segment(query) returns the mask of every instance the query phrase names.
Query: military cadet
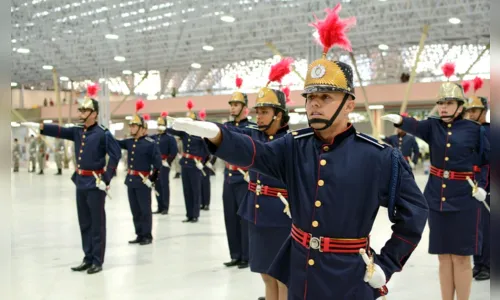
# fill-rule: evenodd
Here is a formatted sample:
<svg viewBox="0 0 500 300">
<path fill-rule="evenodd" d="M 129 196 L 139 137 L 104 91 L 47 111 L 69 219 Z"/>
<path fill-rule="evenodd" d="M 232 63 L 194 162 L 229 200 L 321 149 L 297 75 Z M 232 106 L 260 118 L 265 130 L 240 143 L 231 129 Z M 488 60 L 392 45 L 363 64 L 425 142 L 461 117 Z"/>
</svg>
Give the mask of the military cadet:
<svg viewBox="0 0 500 300">
<path fill-rule="evenodd" d="M 389 137 L 383 140 L 393 147 L 401 151 L 403 156 L 407 161 L 414 170 L 418 161 L 420 152 L 418 144 L 414 136 L 408 134 L 404 131 L 397 127 L 397 134 Z"/>
<path fill-rule="evenodd" d="M 229 249 L 231 260 L 223 264 L 228 267 L 238 266 L 238 268 L 247 268 L 249 259 L 249 249 L 248 224 L 237 213 L 247 192 L 248 184 L 244 177 L 249 169 L 226 163 L 224 172 L 223 201 L 224 217 Z M 229 101 L 231 121 L 226 122 L 223 126 L 230 127 L 244 128 L 249 125 L 256 125 L 247 119 L 247 113 L 246 108 L 248 104 L 248 98 L 247 94 L 237 90 L 232 95 Z M 237 76 L 236 79 L 236 85 L 239 90 L 242 86 L 243 80 Z"/>
<path fill-rule="evenodd" d="M 38 150 L 37 157 L 38 163 L 40 170 L 38 174 L 39 175 L 43 175 L 44 173 L 44 169 L 46 161 L 46 153 L 47 151 L 46 146 L 46 142 L 42 139 L 40 135 L 37 138 L 37 146 Z"/>
<path fill-rule="evenodd" d="M 36 170 L 37 149 L 37 142 L 33 134 L 30 136 L 29 151 L 29 161 L 28 165 L 29 169 L 29 172 L 35 172 Z"/>
<path fill-rule="evenodd" d="M 55 175 L 62 175 L 63 162 L 65 146 L 64 145 L 64 141 L 61 139 L 57 139 L 55 144 L 54 153 L 56 164 L 58 171 Z"/>
<path fill-rule="evenodd" d="M 288 195 L 285 185 L 276 179 L 254 171 L 249 170 L 249 179 L 248 192 L 238 212 L 241 217 L 249 223 L 250 270 L 260 274 L 265 284 L 265 300 L 287 300 L 287 287 L 282 283 L 268 274 L 268 270 L 283 244 L 289 236 L 291 228 L 291 220 L 288 214 L 287 199 Z M 227 127 L 232 131 L 239 132 L 249 135 L 252 139 L 266 143 L 283 136 L 287 133 L 289 117 L 286 107 L 286 95 L 282 91 L 265 87 L 259 91 L 255 107 L 257 115 L 257 126 L 250 125 L 243 129 Z"/>
<path fill-rule="evenodd" d="M 178 151 L 178 153 L 174 161 L 174 167 L 175 173 L 174 177 L 175 179 L 180 178 L 181 170 L 180 160 L 182 159 L 183 148 L 182 147 L 182 140 L 178 137 L 174 137 L 176 140 Z"/>
<path fill-rule="evenodd" d="M 209 154 L 206 144 L 200 137 L 188 134 L 168 127 L 167 132 L 180 138 L 182 142 L 184 152 L 182 154 L 182 159 L 179 161 L 182 168 L 181 175 L 183 186 L 183 191 L 186 209 L 186 219 L 182 222 L 193 223 L 198 222 L 200 211 L 202 192 L 202 176 L 208 176 L 204 171 L 204 162 Z M 190 119 L 195 120 L 198 118 L 192 110 L 194 104 L 190 99 L 187 103 L 188 112 L 187 115 Z"/>
<path fill-rule="evenodd" d="M 481 218 L 482 244 L 481 254 L 474 255 L 474 260 L 473 277 L 479 281 L 490 279 L 490 214 L 483 205 L 481 214 Z M 490 142 L 490 124 L 486 119 L 486 115 L 489 108 L 487 98 L 474 95 L 469 99 L 466 111 L 467 113 L 467 118 L 479 123 L 483 126 L 486 137 Z M 480 169 L 480 173 L 487 173 L 487 175 L 482 175 L 487 177 L 484 188 L 487 193 L 486 202 L 490 206 L 490 169 L 488 165 Z M 479 88 L 480 89 L 483 83 L 482 79 L 477 77 L 473 80 L 474 90 L 475 94 Z M 479 175 L 477 171 L 475 175 Z"/>
<path fill-rule="evenodd" d="M 125 183 L 127 187 L 128 198 L 133 220 L 136 236 L 135 240 L 130 240 L 128 244 L 133 244 L 148 245 L 152 243 L 152 212 L 151 207 L 153 183 L 157 180 L 159 171 L 162 166 L 160 150 L 154 139 L 147 135 L 149 115 L 139 116 L 138 112 L 144 107 L 144 103 L 141 99 L 136 101 L 136 113 L 129 124 L 131 138 L 117 141 L 121 148 L 128 151 L 128 168 Z"/>
<path fill-rule="evenodd" d="M 13 167 L 13 172 L 19 172 L 19 160 L 21 156 L 21 149 L 17 138 L 15 138 L 14 141 L 12 152 L 12 157 L 14 166 Z"/>
<path fill-rule="evenodd" d="M 487 193 L 484 189 L 487 177 L 482 175 L 477 187 L 473 189 L 467 179 L 474 179 L 474 169 L 484 167 L 488 164 L 490 147 L 480 124 L 463 118 L 465 99 L 462 85 L 448 81 L 442 84 L 440 88 L 437 101 L 439 117 L 430 117 L 426 120 L 420 121 L 398 115 L 386 115 L 381 118 L 391 122 L 397 127 L 422 139 L 429 144 L 431 164 L 430 174 L 424 193 L 430 209 L 429 214 L 429 254 L 438 254 L 439 262 L 439 270 L 442 300 L 453 300 L 456 292 L 458 299 L 469 299 L 472 277 L 471 255 L 481 254 L 481 235 L 478 227 L 481 221 L 481 210 L 482 202 L 486 200 Z M 450 63 L 443 65 L 444 75 L 449 78 L 453 75 L 455 66 Z"/>
<path fill-rule="evenodd" d="M 210 176 L 214 176 L 215 172 L 214 165 L 217 158 L 214 156 L 208 156 L 205 162 L 204 163 L 204 171 L 207 176 L 203 176 L 202 183 L 202 192 L 201 205 L 200 209 L 203 210 L 208 211 L 209 209 L 210 204 L 211 200 L 211 185 Z"/>
<path fill-rule="evenodd" d="M 267 143 L 260 142 L 212 123 L 178 119 L 173 124 L 173 128 L 207 138 L 210 151 L 222 159 L 273 177 L 283 182 L 287 188 L 292 224 L 291 236 L 285 242 L 267 273 L 288 286 L 288 300 L 343 299 L 375 299 L 387 293 L 386 283 L 394 273 L 400 271 L 418 244 L 427 219 L 428 209 L 426 202 L 415 181 L 410 168 L 398 150 L 379 143 L 368 136 L 357 132 L 347 117 L 355 108 L 352 68 L 345 63 L 326 59 L 328 50 L 334 45 L 351 50 L 345 31 L 355 22 L 355 18 L 341 19 L 337 16 L 341 7 L 339 3 L 334 9 L 328 9 L 326 18 L 313 24 L 318 29 L 319 39 L 324 46 L 322 58 L 312 62 L 309 66 L 304 89 L 305 105 L 310 128 L 301 129 Z M 388 207 L 389 218 L 393 223 L 391 237 L 378 254 L 370 247 L 370 232 L 380 206 Z"/>
<path fill-rule="evenodd" d="M 87 88 L 87 96 L 79 107 L 79 119 L 83 124 L 67 128 L 52 124 L 40 124 L 41 134 L 74 141 L 75 145 L 75 157 L 77 157 L 77 168 L 71 179 L 76 185 L 76 196 L 78 217 L 82 239 L 82 244 L 85 255 L 81 265 L 71 268 L 74 271 L 85 271 L 89 274 L 101 272 L 104 261 L 106 241 L 106 226 L 105 199 L 111 180 L 116 174 L 116 167 L 121 157 L 120 148 L 117 142 L 108 130 L 97 122 L 99 107 L 98 102 L 93 98 L 97 93 L 97 85 L 92 85 Z M 106 156 L 108 156 L 108 161 L 106 166 Z"/>
<path fill-rule="evenodd" d="M 156 182 L 155 187 L 157 194 L 158 210 L 153 213 L 165 215 L 168 214 L 170 201 L 170 192 L 169 175 L 173 160 L 175 159 L 178 152 L 177 143 L 174 137 L 166 133 L 167 125 L 167 112 L 162 112 L 161 116 L 157 119 L 158 129 L 158 134 L 152 137 L 155 139 L 160 151 L 162 162 L 162 166 L 159 172 L 158 178 Z"/>
</svg>

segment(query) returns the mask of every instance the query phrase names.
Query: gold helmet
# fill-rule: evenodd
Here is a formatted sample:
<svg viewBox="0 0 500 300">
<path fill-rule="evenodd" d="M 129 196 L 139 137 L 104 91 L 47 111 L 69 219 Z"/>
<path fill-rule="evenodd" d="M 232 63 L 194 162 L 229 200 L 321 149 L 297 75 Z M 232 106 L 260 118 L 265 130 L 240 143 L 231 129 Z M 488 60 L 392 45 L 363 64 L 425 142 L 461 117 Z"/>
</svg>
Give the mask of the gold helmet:
<svg viewBox="0 0 500 300">
<path fill-rule="evenodd" d="M 459 104 L 466 104 L 466 99 L 462 85 L 458 83 L 449 82 L 449 78 L 455 73 L 455 63 L 446 63 L 442 66 L 442 70 L 444 74 L 448 79 L 448 81 L 441 84 L 438 95 L 438 102 L 449 100 L 455 100 L 459 102 Z"/>
<path fill-rule="evenodd" d="M 353 82 L 353 74 L 351 66 L 345 63 L 338 61 L 332 61 L 327 58 L 327 53 L 332 47 L 336 45 L 345 50 L 352 52 L 351 44 L 346 34 L 350 27 L 356 24 L 356 18 L 352 17 L 345 19 L 340 19 L 339 14 L 341 8 L 341 4 L 337 4 L 334 9 L 325 9 L 327 15 L 324 20 L 315 19 L 318 22 L 310 24 L 318 30 L 318 41 L 323 47 L 323 53 L 322 58 L 313 61 L 308 67 L 304 88 L 302 95 L 306 98 L 307 94 L 318 92 L 332 92 L 339 91 L 352 96 L 353 100 L 355 96 Z"/>
<path fill-rule="evenodd" d="M 194 104 L 192 100 L 190 99 L 189 99 L 186 104 L 188 111 L 186 114 L 186 116 L 194 120 L 198 119 L 197 118 L 196 114 L 192 111 Z"/>
<path fill-rule="evenodd" d="M 97 114 L 99 111 L 99 106 L 97 100 L 93 99 L 96 97 L 99 87 L 97 84 L 92 84 L 87 87 L 87 91 L 86 95 L 83 100 L 84 101 L 81 101 L 79 106 L 78 109 L 80 111 L 95 111 Z"/>
<path fill-rule="evenodd" d="M 467 109 L 479 108 L 484 110 L 488 110 L 489 109 L 488 105 L 488 101 L 487 98 L 479 96 L 476 95 L 477 90 L 479 90 L 483 85 L 483 79 L 479 78 L 480 77 L 475 77 L 472 82 L 474 90 L 474 95 L 468 98 Z"/>
<path fill-rule="evenodd" d="M 268 86 L 272 81 L 280 82 L 284 76 L 291 72 L 291 65 L 293 62 L 293 58 L 283 58 L 281 61 L 271 67 L 269 76 L 269 80 L 265 87 L 261 88 L 258 93 L 256 103 L 254 108 L 261 107 L 271 107 L 281 109 L 282 111 L 286 111 L 286 96 L 283 91 L 269 88 Z"/>
<path fill-rule="evenodd" d="M 168 114 L 165 110 L 164 112 L 162 112 L 160 116 L 157 120 L 158 129 L 162 131 L 166 130 L 167 126 L 167 118 Z"/>
<path fill-rule="evenodd" d="M 146 114 L 141 117 L 138 112 L 142 109 L 143 109 L 145 105 L 143 100 L 142 99 L 138 99 L 135 104 L 136 112 L 132 119 L 129 121 L 129 125 L 137 125 L 140 127 L 148 128 L 147 127 L 147 123 L 145 119 Z M 148 117 L 150 116 L 148 115 L 147 115 Z"/>
<path fill-rule="evenodd" d="M 229 104 L 234 103 L 242 103 L 244 107 L 248 105 L 248 99 L 247 94 L 239 91 L 235 91 L 232 95 L 230 100 L 228 102 Z M 238 89 L 240 89 L 242 85 L 243 81 L 243 79 L 237 76 L 236 77 L 236 85 Z"/>
</svg>

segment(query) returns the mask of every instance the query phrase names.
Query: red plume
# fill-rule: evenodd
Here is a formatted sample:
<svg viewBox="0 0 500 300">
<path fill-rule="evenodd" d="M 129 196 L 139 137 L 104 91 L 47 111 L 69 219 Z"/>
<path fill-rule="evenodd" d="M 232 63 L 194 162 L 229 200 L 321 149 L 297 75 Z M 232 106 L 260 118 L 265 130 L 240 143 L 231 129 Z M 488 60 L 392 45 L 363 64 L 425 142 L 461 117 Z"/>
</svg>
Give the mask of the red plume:
<svg viewBox="0 0 500 300">
<path fill-rule="evenodd" d="M 168 112 L 165 111 L 161 113 L 161 117 L 167 117 L 168 116 Z"/>
<path fill-rule="evenodd" d="M 243 81 L 244 80 L 237 75 L 236 78 L 236 85 L 238 89 L 240 89 L 242 85 Z"/>
<path fill-rule="evenodd" d="M 473 80 L 474 92 L 475 92 L 480 89 L 483 85 L 483 79 L 480 78 L 476 76 Z"/>
<path fill-rule="evenodd" d="M 282 91 L 285 94 L 286 98 L 286 104 L 291 104 L 290 93 L 290 88 L 287 86 L 283 88 Z"/>
<path fill-rule="evenodd" d="M 187 102 L 186 107 L 187 105 L 188 110 L 191 110 L 194 106 L 194 104 L 192 100 L 190 98 Z"/>
<path fill-rule="evenodd" d="M 151 118 L 149 114 L 143 114 L 143 118 L 145 121 L 149 121 Z"/>
<path fill-rule="evenodd" d="M 464 92 L 464 94 L 467 94 L 470 89 L 471 82 L 469 81 L 464 81 L 463 80 L 462 85 Z"/>
<path fill-rule="evenodd" d="M 137 112 L 143 108 L 144 108 L 145 104 L 143 99 L 138 99 L 136 102 L 135 106 L 136 108 L 136 112 Z"/>
<path fill-rule="evenodd" d="M 445 77 L 450 78 L 455 72 L 455 63 L 454 63 L 448 62 L 450 63 L 445 63 L 441 68 Z"/>
<path fill-rule="evenodd" d="M 340 3 L 332 9 L 329 8 L 325 9 L 326 15 L 325 19 L 320 20 L 314 15 L 316 22 L 309 24 L 317 29 L 319 36 L 319 41 L 323 47 L 323 52 L 326 54 L 332 47 L 336 45 L 347 51 L 352 52 L 352 48 L 351 43 L 346 34 L 352 26 L 356 25 L 356 18 L 352 17 L 345 19 L 340 19 L 339 14 L 342 7 Z"/>
<path fill-rule="evenodd" d="M 95 97 L 100 89 L 98 84 L 94 83 L 87 86 L 87 95 L 90 97 Z"/>
<path fill-rule="evenodd" d="M 400 115 L 403 117 L 409 117 L 409 114 L 406 112 L 405 112 Z"/>
<path fill-rule="evenodd" d="M 199 117 L 201 120 L 205 120 L 207 115 L 206 112 L 205 108 L 204 110 L 203 108 L 199 113 Z"/>
<path fill-rule="evenodd" d="M 268 84 L 271 82 L 275 81 L 280 83 L 283 77 L 291 72 L 291 64 L 293 63 L 293 59 L 291 58 L 283 58 L 282 60 L 271 67 L 271 70 L 268 79 L 269 79 Z"/>
</svg>

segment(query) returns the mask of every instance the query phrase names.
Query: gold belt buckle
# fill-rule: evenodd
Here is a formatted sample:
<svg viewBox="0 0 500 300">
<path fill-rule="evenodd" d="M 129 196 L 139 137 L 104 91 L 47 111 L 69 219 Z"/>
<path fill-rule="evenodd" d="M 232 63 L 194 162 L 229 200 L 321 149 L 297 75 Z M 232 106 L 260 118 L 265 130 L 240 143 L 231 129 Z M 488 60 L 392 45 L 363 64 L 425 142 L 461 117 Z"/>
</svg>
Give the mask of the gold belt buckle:
<svg viewBox="0 0 500 300">
<path fill-rule="evenodd" d="M 257 184 L 256 185 L 256 195 L 259 196 L 261 194 L 262 186 L 263 185 Z"/>
</svg>

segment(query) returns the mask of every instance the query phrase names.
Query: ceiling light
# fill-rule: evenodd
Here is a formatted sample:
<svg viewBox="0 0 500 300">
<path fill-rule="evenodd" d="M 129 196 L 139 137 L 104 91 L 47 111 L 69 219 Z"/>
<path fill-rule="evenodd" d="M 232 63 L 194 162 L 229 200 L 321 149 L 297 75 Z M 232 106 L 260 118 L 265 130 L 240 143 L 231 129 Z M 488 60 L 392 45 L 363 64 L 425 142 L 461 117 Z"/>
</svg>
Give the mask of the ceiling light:
<svg viewBox="0 0 500 300">
<path fill-rule="evenodd" d="M 456 18 L 450 18 L 449 21 L 451 24 L 458 24 L 462 21 L 460 19 Z"/>
<path fill-rule="evenodd" d="M 215 48 L 209 45 L 206 45 L 202 47 L 204 49 L 202 50 L 209 51 L 213 51 L 214 49 Z"/>
<path fill-rule="evenodd" d="M 18 41 L 16 39 L 12 39 L 11 41 L 12 43 L 16 43 Z"/>
<path fill-rule="evenodd" d="M 107 34 L 106 33 L 105 38 L 110 39 L 115 39 L 115 40 L 119 38 L 119 36 L 115 34 Z"/>
<path fill-rule="evenodd" d="M 371 110 L 376 110 L 383 109 L 384 107 L 384 105 L 370 105 L 367 107 Z"/>
<path fill-rule="evenodd" d="M 304 108 L 296 108 L 295 107 L 294 112 L 299 113 L 305 113 L 306 111 L 306 109 Z"/>
<path fill-rule="evenodd" d="M 11 87 L 16 87 L 17 85 L 17 83 L 15 82 L 11 82 Z"/>
<path fill-rule="evenodd" d="M 54 122 L 51 120 L 43 120 L 44 125 L 45 124 L 50 124 Z"/>
<path fill-rule="evenodd" d="M 25 48 L 18 48 L 17 51 L 18 53 L 27 54 L 31 51 L 30 50 Z"/>
<path fill-rule="evenodd" d="M 61 81 L 67 81 L 70 79 L 68 77 L 62 76 L 60 78 Z"/>
<path fill-rule="evenodd" d="M 53 68 L 53 66 L 48 65 L 44 65 L 42 68 L 45 70 L 52 70 Z"/>
<path fill-rule="evenodd" d="M 201 65 L 197 63 L 192 63 L 191 66 L 192 68 L 196 68 L 197 69 L 201 68 Z"/>
<path fill-rule="evenodd" d="M 389 48 L 389 46 L 384 44 L 381 44 L 377 47 L 381 50 L 388 50 Z"/>
<path fill-rule="evenodd" d="M 125 57 L 121 56 L 115 56 L 114 59 L 116 61 L 122 62 L 126 60 Z"/>
<path fill-rule="evenodd" d="M 16 122 L 11 122 L 11 127 L 20 127 L 20 124 Z"/>
<path fill-rule="evenodd" d="M 125 119 L 127 120 L 131 120 L 134 118 L 131 116 L 126 116 Z"/>
<path fill-rule="evenodd" d="M 235 18 L 231 16 L 222 16 L 220 19 L 225 22 L 226 22 L 230 23 L 235 21 Z"/>
<path fill-rule="evenodd" d="M 125 75 L 131 75 L 132 73 L 132 71 L 128 70 L 124 70 L 121 72 Z"/>
</svg>

